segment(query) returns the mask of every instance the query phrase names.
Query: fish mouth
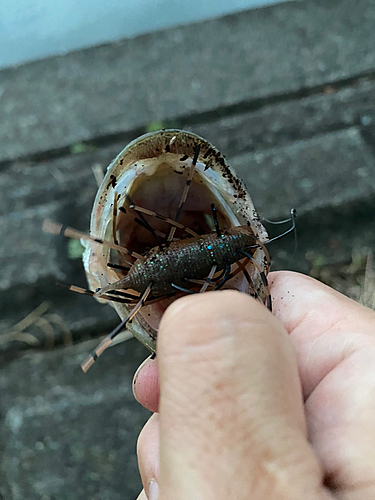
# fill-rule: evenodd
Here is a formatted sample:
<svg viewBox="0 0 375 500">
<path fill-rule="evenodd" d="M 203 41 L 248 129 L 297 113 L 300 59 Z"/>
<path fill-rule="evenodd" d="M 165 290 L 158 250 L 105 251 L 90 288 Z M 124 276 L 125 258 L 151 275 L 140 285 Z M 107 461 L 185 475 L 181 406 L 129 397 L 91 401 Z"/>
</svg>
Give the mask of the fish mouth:
<svg viewBox="0 0 375 500">
<path fill-rule="evenodd" d="M 111 164 L 96 197 L 91 220 L 91 235 L 117 243 L 131 252 L 132 256 L 102 246 L 90 244 L 86 249 L 84 263 L 90 287 L 95 289 L 123 279 L 127 272 L 116 267 L 127 268 L 135 263 L 138 255 L 143 255 L 156 246 L 163 248 L 172 229 L 174 240 L 182 240 L 213 232 L 215 228 L 212 205 L 215 207 L 220 230 L 224 231 L 234 226 L 248 224 L 260 242 L 267 240 L 267 234 L 261 224 L 245 187 L 230 168 L 221 154 L 208 142 L 192 133 L 175 130 L 168 130 L 145 135 L 129 145 Z M 165 309 L 184 293 L 177 293 L 171 297 L 159 297 L 156 302 L 151 291 L 148 301 L 154 301 L 151 305 L 145 304 L 127 328 L 154 353 L 159 324 Z M 252 287 L 241 273 L 226 283 L 225 288 L 235 288 L 250 294 L 262 288 L 261 280 L 251 265 L 247 268 L 254 283 Z M 181 207 L 182 196 L 197 147 L 199 151 L 198 159 L 185 201 Z M 132 308 L 128 304 L 112 303 L 120 316 L 124 318 Z M 197 293 L 202 285 L 189 283 L 187 288 Z M 262 267 L 264 259 L 260 249 L 256 257 Z M 169 222 L 178 220 L 179 228 Z"/>
</svg>

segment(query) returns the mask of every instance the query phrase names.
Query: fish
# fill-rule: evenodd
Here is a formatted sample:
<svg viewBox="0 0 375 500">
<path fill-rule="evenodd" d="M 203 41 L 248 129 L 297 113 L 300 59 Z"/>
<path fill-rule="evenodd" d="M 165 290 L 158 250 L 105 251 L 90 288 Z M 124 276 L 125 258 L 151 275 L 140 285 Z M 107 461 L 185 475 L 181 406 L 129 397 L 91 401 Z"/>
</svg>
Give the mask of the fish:
<svg viewBox="0 0 375 500">
<path fill-rule="evenodd" d="M 268 241 L 268 236 L 245 185 L 218 149 L 203 138 L 189 131 L 173 129 L 166 129 L 145 134 L 129 143 L 110 164 L 99 188 L 92 209 L 90 225 L 90 238 L 80 240 L 85 247 L 83 262 L 90 290 L 96 291 L 95 296 L 99 301 L 103 301 L 99 291 L 111 289 L 109 285 L 123 280 L 127 270 L 144 259 L 149 252 L 169 245 L 176 246 L 176 241 L 202 236 L 215 232 L 215 217 L 221 231 L 228 231 L 237 226 L 246 226 L 260 244 L 252 250 L 253 262 L 248 263 L 246 268 L 250 281 L 240 272 L 224 284 L 226 288 L 234 288 L 257 297 L 266 302 L 266 287 L 261 275 L 267 275 L 270 263 L 268 253 L 262 243 Z M 182 292 L 170 297 L 166 296 L 145 304 L 126 326 L 129 332 L 152 352 L 156 351 L 157 332 L 161 318 L 169 304 L 181 296 Z M 110 302 L 122 320 L 128 316 L 132 309 L 131 305 L 118 300 Z M 191 231 L 168 224 L 169 220 Z M 187 193 L 185 202 L 181 205 L 184 189 Z M 112 248 L 102 241 L 113 242 Z M 201 287 L 198 279 L 196 285 L 198 292 Z M 126 289 L 130 295 L 137 291 Z M 189 180 L 189 173 L 193 170 L 193 176 Z M 190 288 L 195 285 L 191 279 Z M 172 235 L 171 241 L 165 241 Z"/>
</svg>

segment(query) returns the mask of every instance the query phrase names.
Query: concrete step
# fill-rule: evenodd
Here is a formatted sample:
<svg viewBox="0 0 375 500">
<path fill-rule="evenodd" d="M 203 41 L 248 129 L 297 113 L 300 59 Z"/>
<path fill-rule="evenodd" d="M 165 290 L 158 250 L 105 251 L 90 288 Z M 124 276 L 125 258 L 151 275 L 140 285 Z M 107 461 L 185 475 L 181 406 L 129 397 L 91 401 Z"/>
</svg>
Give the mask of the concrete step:
<svg viewBox="0 0 375 500">
<path fill-rule="evenodd" d="M 31 353 L 0 367 L 1 402 L 0 409 L 2 417 L 0 429 L 1 469 L 0 493 L 5 500 L 75 499 L 118 500 L 135 498 L 141 489 L 135 453 L 137 436 L 149 415 L 134 399 L 132 392 L 132 377 L 137 367 L 148 354 L 138 341 L 133 340 L 109 349 L 86 375 L 80 370 L 80 362 L 89 354 L 98 342 L 92 341 L 46 353 Z"/>
<path fill-rule="evenodd" d="M 360 75 L 375 73 L 375 54 L 374 5 L 372 0 L 302 1 L 297 0 L 261 9 L 248 11 L 187 26 L 182 26 L 33 63 L 0 72 L 0 140 L 1 144 L 0 161 L 66 148 L 77 142 L 143 130 L 151 121 L 168 122 L 192 116 L 215 115 L 221 111 L 238 109 L 250 102 L 256 103 L 276 96 L 297 95 L 306 90 L 353 79 Z"/>
</svg>

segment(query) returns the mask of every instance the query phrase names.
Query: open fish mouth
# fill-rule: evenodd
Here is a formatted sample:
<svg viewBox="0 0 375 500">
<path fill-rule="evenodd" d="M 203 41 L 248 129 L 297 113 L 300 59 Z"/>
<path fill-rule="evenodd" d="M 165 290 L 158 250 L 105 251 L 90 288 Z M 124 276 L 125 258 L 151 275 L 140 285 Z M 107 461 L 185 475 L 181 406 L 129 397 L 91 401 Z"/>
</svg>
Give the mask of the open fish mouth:
<svg viewBox="0 0 375 500">
<path fill-rule="evenodd" d="M 214 232 L 215 228 L 212 207 L 214 203 L 220 228 L 223 232 L 234 226 L 247 225 L 259 242 L 267 241 L 267 233 L 261 223 L 245 186 L 216 148 L 202 138 L 190 132 L 175 130 L 163 130 L 142 136 L 129 144 L 111 163 L 96 196 L 91 217 L 90 235 L 96 239 L 112 241 L 137 255 L 143 255 L 153 248 L 164 245 L 173 226 L 173 240 L 179 240 Z M 120 268 L 132 266 L 137 259 L 100 244 L 86 241 L 83 261 L 91 291 L 123 279 L 125 272 Z M 158 326 L 162 315 L 168 305 L 182 294 L 177 294 L 172 297 L 160 300 L 150 305 L 145 305 L 126 327 L 151 351 L 155 351 Z M 224 286 L 265 297 L 259 270 L 267 272 L 265 253 L 261 247 L 252 254 L 259 268 L 250 263 L 247 267 L 252 286 L 240 272 Z M 186 186 L 188 174 L 196 151 L 199 151 L 196 165 L 185 202 L 181 205 L 182 194 Z M 129 313 L 132 307 L 125 303 L 111 302 L 122 319 Z M 178 219 L 179 228 L 170 224 Z M 196 284 L 198 292 L 201 285 Z"/>
</svg>

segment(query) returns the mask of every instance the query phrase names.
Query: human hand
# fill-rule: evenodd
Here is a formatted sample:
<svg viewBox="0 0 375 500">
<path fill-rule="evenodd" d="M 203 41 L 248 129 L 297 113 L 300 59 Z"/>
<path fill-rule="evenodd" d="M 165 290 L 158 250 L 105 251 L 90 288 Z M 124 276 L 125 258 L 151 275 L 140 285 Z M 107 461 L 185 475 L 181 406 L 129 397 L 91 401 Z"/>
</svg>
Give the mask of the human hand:
<svg viewBox="0 0 375 500">
<path fill-rule="evenodd" d="M 146 360 L 135 376 L 134 392 L 139 402 L 155 412 L 141 433 L 138 445 L 139 465 L 145 492 L 160 490 L 160 497 L 150 495 L 148 500 L 231 500 L 331 499 L 350 500 L 375 499 L 375 313 L 316 281 L 303 275 L 289 272 L 276 272 L 269 275 L 273 302 L 274 316 L 251 297 L 232 290 L 185 297 L 175 302 L 164 314 L 159 331 L 157 360 Z"/>
</svg>

